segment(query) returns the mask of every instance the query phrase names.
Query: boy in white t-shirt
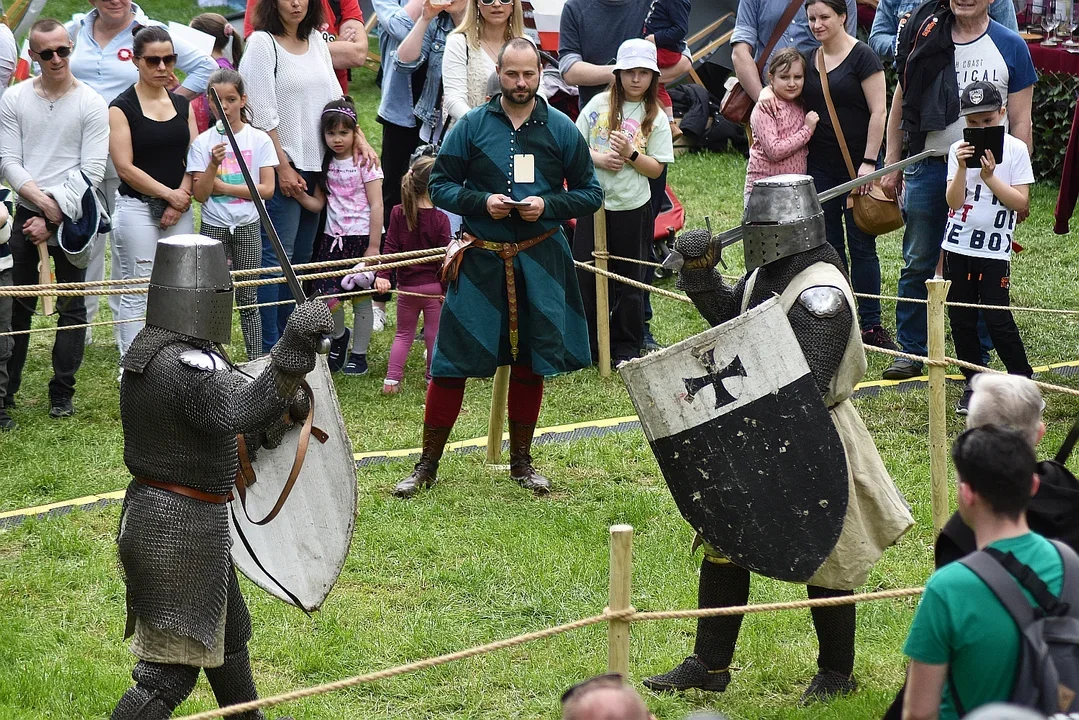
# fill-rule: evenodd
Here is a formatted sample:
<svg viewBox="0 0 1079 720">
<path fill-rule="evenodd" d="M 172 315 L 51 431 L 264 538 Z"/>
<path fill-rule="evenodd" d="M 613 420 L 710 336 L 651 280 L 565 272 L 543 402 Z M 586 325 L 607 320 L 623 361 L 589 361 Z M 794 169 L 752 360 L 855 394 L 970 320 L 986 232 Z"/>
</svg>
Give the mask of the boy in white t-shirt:
<svg viewBox="0 0 1079 720">
<path fill-rule="evenodd" d="M 998 160 L 988 148 L 978 163 L 973 162 L 974 146 L 963 141 L 955 142 L 949 150 L 947 200 L 951 209 L 942 243 L 941 264 L 944 278 L 952 282 L 947 301 L 1002 306 L 1009 305 L 1010 255 L 1018 212 L 1027 208 L 1030 186 L 1035 180 L 1026 144 L 1005 133 L 1002 158 Z M 1029 377 L 1033 375 L 1019 331 L 1010 310 L 982 310 L 993 344 L 1009 373 Z M 961 112 L 968 128 L 999 126 L 1003 123 L 1006 112 L 1000 93 L 992 83 L 979 81 L 967 85 L 961 95 Z M 978 309 L 949 306 L 949 316 L 957 359 L 978 364 L 982 354 L 977 329 Z M 976 372 L 963 369 L 967 385 L 955 411 L 966 416 L 972 392 L 969 380 Z"/>
</svg>

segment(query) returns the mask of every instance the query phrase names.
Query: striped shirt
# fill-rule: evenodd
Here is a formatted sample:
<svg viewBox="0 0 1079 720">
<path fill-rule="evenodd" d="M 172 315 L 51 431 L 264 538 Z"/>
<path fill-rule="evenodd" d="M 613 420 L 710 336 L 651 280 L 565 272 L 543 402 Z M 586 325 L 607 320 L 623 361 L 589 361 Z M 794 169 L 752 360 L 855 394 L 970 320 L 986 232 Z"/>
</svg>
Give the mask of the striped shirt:
<svg viewBox="0 0 1079 720">
<path fill-rule="evenodd" d="M 437 158 L 429 183 L 429 195 L 437 207 L 462 216 L 464 229 L 480 238 L 496 242 L 519 242 L 542 234 L 568 219 L 593 214 L 602 204 L 602 190 L 596 178 L 587 143 L 569 118 L 538 96 L 530 118 L 516 130 L 501 105 L 501 95 L 496 95 L 488 102 L 468 112 L 450 131 Z M 486 209 L 487 198 L 492 194 L 503 194 L 517 200 L 536 195 L 544 200 L 545 208 L 538 222 L 525 222 L 515 211 L 503 220 L 492 220 Z M 514 182 L 514 159 L 531 154 L 534 158 L 533 182 Z"/>
</svg>

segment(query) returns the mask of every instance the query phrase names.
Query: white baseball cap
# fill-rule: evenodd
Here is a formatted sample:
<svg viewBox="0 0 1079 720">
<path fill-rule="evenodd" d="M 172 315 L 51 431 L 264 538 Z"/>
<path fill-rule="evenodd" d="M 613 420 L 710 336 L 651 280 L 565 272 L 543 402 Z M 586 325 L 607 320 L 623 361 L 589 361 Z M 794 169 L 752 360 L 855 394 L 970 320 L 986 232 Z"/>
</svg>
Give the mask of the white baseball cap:
<svg viewBox="0 0 1079 720">
<path fill-rule="evenodd" d="M 618 50 L 615 64 L 613 69 L 617 71 L 642 68 L 658 73 L 657 50 L 655 44 L 643 39 L 629 39 L 622 43 Z"/>
</svg>

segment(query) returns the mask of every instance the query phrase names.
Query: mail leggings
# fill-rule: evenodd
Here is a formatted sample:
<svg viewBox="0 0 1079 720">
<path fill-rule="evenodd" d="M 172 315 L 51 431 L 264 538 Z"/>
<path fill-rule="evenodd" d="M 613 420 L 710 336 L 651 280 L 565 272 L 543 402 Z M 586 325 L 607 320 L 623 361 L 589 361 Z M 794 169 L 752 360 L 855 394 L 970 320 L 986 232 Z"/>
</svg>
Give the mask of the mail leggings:
<svg viewBox="0 0 1079 720">
<path fill-rule="evenodd" d="M 161 229 L 159 222 L 152 217 L 148 205 L 140 200 L 122 195 L 117 197 L 116 212 L 113 221 L 112 239 L 116 255 L 119 260 L 121 279 L 142 278 L 148 279 L 152 271 L 158 241 L 165 238 L 194 232 L 193 211 L 187 210 L 176 224 L 166 229 Z M 118 325 L 119 331 L 118 345 L 121 357 L 125 354 L 132 341 L 145 324 L 141 318 L 145 315 L 147 294 L 122 294 L 116 320 L 125 321 Z"/>
<path fill-rule="evenodd" d="M 634 358 L 639 356 L 644 337 L 644 291 L 613 280 L 608 282 L 610 337 L 610 351 L 613 359 Z M 610 255 L 648 262 L 654 233 L 651 201 L 638 208 L 626 211 L 605 211 L 607 230 L 607 246 Z M 598 359 L 596 287 L 595 274 L 578 268 L 577 273 L 588 329 L 593 361 Z M 594 216 L 588 215 L 577 220 L 573 242 L 573 259 L 582 262 L 592 261 L 595 247 L 594 234 Z M 607 268 L 612 272 L 640 282 L 646 282 L 650 268 L 640 264 L 610 259 Z"/>
</svg>

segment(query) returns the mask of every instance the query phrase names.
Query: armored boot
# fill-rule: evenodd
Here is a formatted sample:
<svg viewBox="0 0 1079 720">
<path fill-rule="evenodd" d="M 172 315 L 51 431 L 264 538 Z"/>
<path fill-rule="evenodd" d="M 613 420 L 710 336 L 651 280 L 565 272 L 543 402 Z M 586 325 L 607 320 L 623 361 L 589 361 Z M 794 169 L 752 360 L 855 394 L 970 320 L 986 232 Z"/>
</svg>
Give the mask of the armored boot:
<svg viewBox="0 0 1079 720">
<path fill-rule="evenodd" d="M 545 494 L 549 492 L 551 487 L 549 480 L 536 472 L 533 466 L 530 451 L 536 423 L 529 424 L 521 423 L 509 420 L 510 462 L 510 477 L 522 487 L 532 491 L 537 494 Z"/>
<path fill-rule="evenodd" d="M 246 648 L 232 653 L 226 653 L 223 665 L 217 668 L 206 668 L 205 672 L 219 706 L 224 707 L 252 701 L 258 697 L 250 664 L 248 650 Z M 255 710 L 232 716 L 244 720 L 263 720 L 264 716 L 261 711 Z"/>
<path fill-rule="evenodd" d="M 836 697 L 853 693 L 858 687 L 853 675 L 855 648 L 856 608 L 854 604 L 836 606 L 812 608 L 811 612 L 819 647 L 818 660 L 818 671 L 801 697 L 800 704 L 804 706 L 819 701 L 827 701 Z M 853 591 L 835 590 L 809 585 L 806 592 L 810 599 L 849 596 Z"/>
<path fill-rule="evenodd" d="M 452 427 L 434 427 L 425 423 L 424 426 L 422 454 L 413 471 L 408 477 L 398 483 L 394 488 L 393 495 L 402 498 L 408 498 L 415 494 L 420 488 L 433 486 L 437 480 L 437 469 Z"/>
<path fill-rule="evenodd" d="M 166 664 L 138 661 L 132 673 L 132 678 L 138 683 L 127 690 L 118 703 L 111 716 L 111 720 L 163 720 L 171 717 L 173 711 L 194 689 L 199 673 L 199 667 Z"/>
<path fill-rule="evenodd" d="M 742 619 L 741 615 L 699 618 L 694 653 L 669 672 L 647 678 L 642 682 L 646 687 L 657 692 L 681 691 L 695 688 L 706 691 L 723 692 L 731 681 L 730 667 Z M 738 606 L 746 604 L 749 594 L 749 571 L 727 562 L 719 565 L 706 555 L 702 563 L 699 590 L 699 608 Z"/>
</svg>

